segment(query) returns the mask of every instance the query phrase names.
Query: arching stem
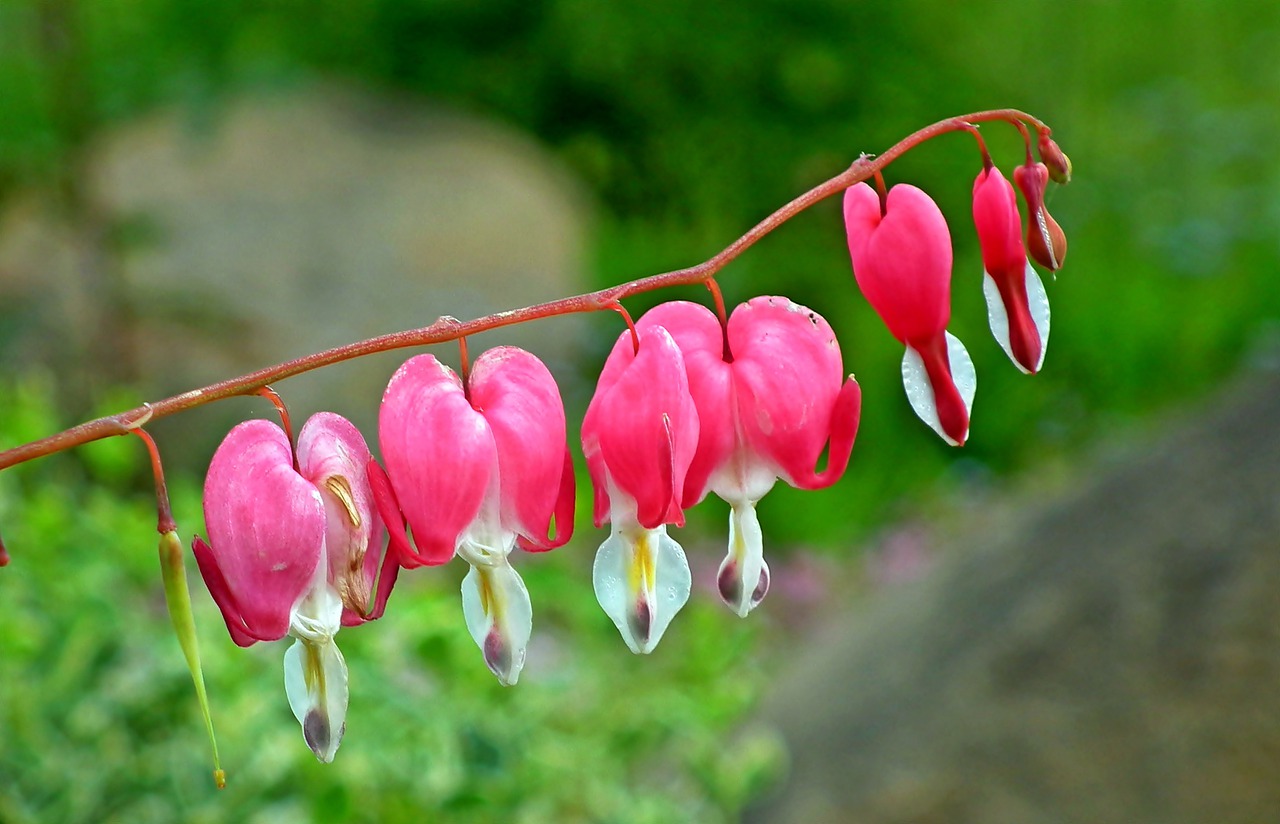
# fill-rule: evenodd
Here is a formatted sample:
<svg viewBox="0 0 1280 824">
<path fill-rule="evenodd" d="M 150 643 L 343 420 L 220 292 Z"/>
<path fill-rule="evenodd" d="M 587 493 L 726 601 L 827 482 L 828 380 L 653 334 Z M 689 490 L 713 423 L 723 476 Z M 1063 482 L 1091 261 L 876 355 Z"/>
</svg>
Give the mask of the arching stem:
<svg viewBox="0 0 1280 824">
<path fill-rule="evenodd" d="M 707 282 L 751 246 L 799 213 L 855 184 L 869 179 L 903 154 L 929 140 L 946 133 L 971 129 L 975 123 L 998 121 L 1010 122 L 1026 134 L 1028 125 L 1042 133 L 1049 127 L 1034 116 L 1015 109 L 996 109 L 946 119 L 916 131 L 877 156 L 861 155 L 849 168 L 804 193 L 773 212 L 716 255 L 700 264 L 646 277 L 601 290 L 498 313 L 465 322 L 446 316 L 425 327 L 378 336 L 315 353 L 193 390 L 114 415 L 93 419 L 45 438 L 0 451 L 0 470 L 103 438 L 128 433 L 132 423 L 147 415 L 158 419 L 229 397 L 250 394 L 272 383 L 355 358 L 400 348 L 424 346 L 455 340 L 463 336 L 554 316 L 614 309 L 627 297 L 668 287 Z"/>
</svg>

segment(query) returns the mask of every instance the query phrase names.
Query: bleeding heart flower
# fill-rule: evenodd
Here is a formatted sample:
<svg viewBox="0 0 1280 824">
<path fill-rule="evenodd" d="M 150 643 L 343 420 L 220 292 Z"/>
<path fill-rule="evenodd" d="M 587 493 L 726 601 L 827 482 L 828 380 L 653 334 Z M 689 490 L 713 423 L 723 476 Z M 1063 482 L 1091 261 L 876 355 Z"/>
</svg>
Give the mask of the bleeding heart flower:
<svg viewBox="0 0 1280 824">
<path fill-rule="evenodd" d="M 763 558 L 763 538 L 754 507 L 779 478 L 802 490 L 824 488 L 839 479 L 845 470 L 856 435 L 860 410 L 860 388 L 852 378 L 845 382 L 840 349 L 829 324 L 818 314 L 783 297 L 758 297 L 734 309 L 725 331 L 711 310 L 691 302 L 667 302 L 642 316 L 637 329 L 662 328 L 669 332 L 681 351 L 699 420 L 698 446 L 685 480 L 681 503 L 687 509 L 712 492 L 730 504 L 729 551 L 719 570 L 718 586 L 723 602 L 744 618 L 764 598 L 769 586 L 769 569 Z M 815 468 L 829 442 L 827 468 L 820 472 Z"/>
<path fill-rule="evenodd" d="M 331 762 L 343 735 L 348 694 L 346 665 L 333 639 L 340 627 L 380 618 L 399 568 L 382 554 L 383 526 L 373 505 L 365 468 L 370 459 L 369 450 L 356 428 L 341 416 L 321 412 L 308 420 L 300 433 L 296 456 L 283 429 L 270 421 L 253 419 L 235 427 L 215 452 L 205 483 L 204 504 L 208 543 L 196 536 L 193 549 L 202 575 L 225 620 L 232 639 L 241 647 L 290 635 L 298 639 L 285 654 L 286 693 L 309 746 L 321 761 Z"/>
<path fill-rule="evenodd" d="M 517 683 L 531 632 L 532 609 L 526 586 L 507 560 L 515 545 L 537 552 L 563 545 L 572 535 L 575 485 L 562 401 L 553 377 L 537 357 L 516 347 L 497 347 L 477 358 L 466 387 L 453 371 L 429 354 L 408 359 L 391 378 L 380 408 L 379 437 L 387 472 L 371 461 L 369 469 L 380 511 L 390 525 L 391 543 L 405 567 L 445 563 L 458 553 L 472 566 L 462 585 L 464 616 L 488 666 L 505 686 Z M 405 537 L 406 522 L 412 532 L 414 548 Z M 556 538 L 547 537 L 554 515 Z"/>
<path fill-rule="evenodd" d="M 976 377 L 970 357 L 960 341 L 945 330 L 950 314 L 951 243 L 946 223 L 936 204 L 921 189 L 905 184 L 893 186 L 882 205 L 878 193 L 864 182 L 845 190 L 844 214 L 854 274 L 861 290 L 895 338 L 906 345 L 902 371 L 907 396 L 915 412 L 948 443 L 961 446 L 967 438 Z"/>
<path fill-rule="evenodd" d="M 1043 283 L 1028 259 L 1023 246 L 1021 222 L 1013 187 L 997 168 L 989 167 L 978 175 L 973 188 L 973 213 L 984 264 L 984 290 L 992 332 L 1006 353 L 1020 369 L 1029 374 L 1037 372 L 1042 365 L 1049 333 L 1049 302 Z"/>
<path fill-rule="evenodd" d="M 681 353 L 670 333 L 659 325 L 640 330 L 637 347 L 630 332 L 623 332 L 608 356 L 582 424 L 582 445 L 595 490 L 594 520 L 597 527 L 610 523 L 611 533 L 597 551 L 592 578 L 598 600 L 634 653 L 649 653 L 656 647 L 672 618 L 688 600 L 692 579 L 683 549 L 666 532 L 667 524 L 684 525 L 681 497 L 698 442 L 699 424 Z"/>
</svg>

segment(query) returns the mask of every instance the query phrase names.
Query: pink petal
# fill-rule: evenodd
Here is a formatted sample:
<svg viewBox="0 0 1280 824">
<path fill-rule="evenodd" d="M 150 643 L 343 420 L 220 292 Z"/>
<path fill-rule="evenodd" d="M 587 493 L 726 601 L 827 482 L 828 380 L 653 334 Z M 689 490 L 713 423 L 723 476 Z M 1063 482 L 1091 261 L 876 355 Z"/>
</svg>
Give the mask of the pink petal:
<svg viewBox="0 0 1280 824">
<path fill-rule="evenodd" d="M 758 297 L 736 308 L 729 320 L 729 340 L 734 359 L 732 367 L 741 430 L 747 446 L 794 486 L 816 481 L 815 468 L 832 432 L 832 417 L 844 380 L 841 353 L 833 331 L 822 316 L 783 297 Z M 856 433 L 858 408 L 847 401 L 840 413 L 854 416 L 847 448 L 852 449 L 852 433 Z M 840 475 L 828 472 L 821 475 L 824 483 L 833 483 Z M 838 462 L 847 463 L 847 454 Z"/>
<path fill-rule="evenodd" d="M 973 189 L 973 216 L 982 254 L 984 268 L 989 272 L 1021 272 L 1027 258 L 1022 241 L 1021 220 L 1013 187 L 998 168 L 993 167 L 982 171 L 975 181 Z"/>
<path fill-rule="evenodd" d="M 944 330 L 949 319 L 950 282 L 952 255 L 949 232 L 941 212 L 929 196 L 918 188 L 905 184 L 896 185 L 888 192 L 885 215 L 881 216 L 879 196 L 869 185 L 861 183 L 845 190 L 844 213 L 850 251 L 855 277 L 864 295 L 894 336 L 901 342 L 926 341 Z"/>
<path fill-rule="evenodd" d="M 398 564 L 411 569 L 423 565 L 417 558 L 416 552 L 410 544 L 406 535 L 407 524 L 400 507 L 390 480 L 385 471 L 372 457 L 367 466 L 367 472 L 376 505 L 382 519 L 387 526 L 389 541 L 386 555 Z"/>
<path fill-rule="evenodd" d="M 576 504 L 576 473 L 571 452 L 566 444 L 564 449 L 559 491 L 554 512 L 554 519 L 556 534 L 554 538 L 546 535 L 523 537 L 517 538 L 517 545 L 527 551 L 539 552 L 557 548 L 567 543 L 572 537 L 574 530 L 574 520 Z"/>
<path fill-rule="evenodd" d="M 229 628 L 236 619 L 242 621 L 247 634 L 260 640 L 278 639 L 288 632 L 291 609 L 310 586 L 323 556 L 325 529 L 324 506 L 316 489 L 293 469 L 292 453 L 287 437 L 277 425 L 264 420 L 250 420 L 235 427 L 215 452 L 204 486 L 204 507 L 209 551 L 200 567 L 216 566 L 225 586 L 225 602 L 239 606 L 239 619 L 226 615 Z"/>
<path fill-rule="evenodd" d="M 611 500 L 608 488 L 607 470 L 602 456 L 599 451 L 597 428 L 589 407 L 582 424 L 581 431 L 582 445 L 593 492 L 593 522 L 596 527 L 601 527 L 610 521 Z"/>
<path fill-rule="evenodd" d="M 343 623 L 348 626 L 360 623 L 371 606 L 383 553 L 384 528 L 374 501 L 366 469 L 371 455 L 364 438 L 350 421 L 334 413 L 320 412 L 310 418 L 299 433 L 296 450 L 300 472 L 319 490 L 325 505 L 327 523 L 326 542 L 329 582 L 335 586 L 344 604 Z"/>
<path fill-rule="evenodd" d="M 592 470 L 635 501 L 639 523 L 650 530 L 664 523 L 684 524 L 680 496 L 698 441 L 698 416 L 689 392 L 682 355 L 668 332 L 659 325 L 641 331 L 639 352 L 633 355 L 630 333 L 623 333 L 607 361 L 583 423 L 583 445 L 590 467 L 594 459 L 603 462 Z"/>
<path fill-rule="evenodd" d="M 260 640 L 276 640 L 275 638 L 261 639 L 249 633 L 243 619 L 242 612 L 218 566 L 213 551 L 200 536 L 196 535 L 193 539 L 193 551 L 203 579 L 210 594 L 219 608 L 233 642 L 242 647 L 247 647 Z"/>
<path fill-rule="evenodd" d="M 658 305 L 645 314 L 636 325 L 641 330 L 661 325 L 669 333 L 680 350 L 684 362 L 690 394 L 698 413 L 699 428 L 697 449 L 687 472 L 681 498 L 682 507 L 687 508 L 701 501 L 708 492 L 711 475 L 730 458 L 736 443 L 736 429 L 733 417 L 732 388 L 732 365 L 724 360 L 725 338 L 719 321 L 709 309 L 699 304 L 683 301 L 672 301 Z"/>
<path fill-rule="evenodd" d="M 990 279 L 990 285 L 983 284 L 988 296 L 993 287 L 1000 305 L 988 299 L 992 331 L 1010 356 L 1025 372 L 1036 373 L 1043 359 L 1043 350 L 1047 333 L 1047 298 L 1039 300 L 1043 291 L 1035 271 L 1030 271 L 1022 239 L 1021 221 L 1013 185 L 994 167 L 979 174 L 973 190 L 973 214 L 982 252 L 985 273 Z M 1043 306 L 1044 323 L 1037 323 L 1037 314 L 1033 309 L 1029 288 L 1036 291 L 1036 306 Z"/>
<path fill-rule="evenodd" d="M 485 352 L 476 360 L 470 376 L 470 398 L 472 407 L 480 413 L 490 428 L 497 453 L 500 505 L 502 524 L 524 538 L 545 544 L 551 520 L 561 495 L 566 443 L 566 428 L 563 404 L 555 380 L 542 362 L 529 352 L 513 347 L 499 347 Z M 571 513 L 568 524 L 557 521 L 557 528 L 562 532 L 573 529 Z"/>
<path fill-rule="evenodd" d="M 379 413 L 379 440 L 389 479 L 399 506 L 409 525 L 418 551 L 409 554 L 411 564 L 442 564 L 453 556 L 460 533 L 476 519 L 498 461 L 493 437 L 483 417 L 471 407 L 455 374 L 431 355 L 420 355 L 406 361 L 390 380 Z"/>
<path fill-rule="evenodd" d="M 363 615 L 357 615 L 353 611 L 344 609 L 342 620 L 342 626 L 354 626 L 367 621 L 377 620 L 383 616 L 390 593 L 397 580 L 400 566 L 389 546 L 388 551 L 383 553 L 374 591 L 374 595 L 368 613 Z"/>
</svg>

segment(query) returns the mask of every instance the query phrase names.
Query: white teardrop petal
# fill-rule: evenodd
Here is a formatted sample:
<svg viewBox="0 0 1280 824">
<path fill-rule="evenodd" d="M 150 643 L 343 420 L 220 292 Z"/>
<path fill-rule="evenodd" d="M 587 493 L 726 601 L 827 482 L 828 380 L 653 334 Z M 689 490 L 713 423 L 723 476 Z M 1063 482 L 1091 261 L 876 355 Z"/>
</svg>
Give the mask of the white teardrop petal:
<svg viewBox="0 0 1280 824">
<path fill-rule="evenodd" d="M 914 348 L 907 346 L 902 365 L 902 372 L 904 387 L 909 402 L 916 415 L 947 442 L 953 445 L 956 443 L 944 432 L 937 412 L 933 389 L 922 359 Z"/>
<path fill-rule="evenodd" d="M 672 619 L 687 602 L 691 591 L 692 577 L 685 553 L 679 543 L 668 536 L 665 524 L 651 533 L 656 544 L 655 583 L 653 595 L 654 610 L 648 645 L 644 652 L 651 652 L 661 639 Z"/>
<path fill-rule="evenodd" d="M 722 599 L 730 609 L 743 618 L 759 604 L 767 592 L 769 581 L 769 570 L 763 559 L 763 539 L 754 503 L 731 504 L 728 552 L 720 567 L 717 579 L 718 588 Z"/>
<path fill-rule="evenodd" d="M 527 588 L 518 573 L 505 560 L 490 566 L 472 566 L 461 585 L 464 616 L 469 632 L 482 652 L 486 664 L 504 686 L 513 685 L 517 682 L 524 663 L 532 626 L 532 607 Z"/>
<path fill-rule="evenodd" d="M 316 641 L 298 638 L 285 653 L 284 664 L 286 694 L 292 711 L 302 727 L 305 741 L 321 762 L 328 763 L 332 761 L 345 731 L 345 715 L 348 703 L 348 680 L 347 667 L 339 649 L 330 637 Z"/>
<path fill-rule="evenodd" d="M 976 392 L 977 377 L 972 359 L 961 341 L 949 332 L 946 332 L 947 349 L 952 378 L 961 396 L 967 413 L 971 415 L 973 402 Z"/>
<path fill-rule="evenodd" d="M 1022 371 L 1027 371 L 1013 354 L 1009 331 L 1009 324 L 1007 311 L 995 280 L 991 275 L 984 270 L 983 289 L 987 307 L 989 324 L 993 335 L 1003 350 L 1013 363 Z"/>
<path fill-rule="evenodd" d="M 691 575 L 685 555 L 679 544 L 667 535 L 665 525 L 651 531 L 637 527 L 626 530 L 614 529 L 598 550 L 593 568 L 593 582 L 598 602 L 615 624 L 628 646 L 634 653 L 649 653 L 655 648 L 673 617 L 687 602 L 691 588 Z"/>
<path fill-rule="evenodd" d="M 902 362 L 902 372 L 905 391 L 913 411 L 948 444 L 957 446 L 961 444 L 945 432 L 938 416 L 934 390 L 922 358 L 916 350 L 908 345 Z M 972 405 L 976 390 L 976 372 L 969 354 L 958 338 L 946 331 L 945 336 L 951 376 L 967 412 L 971 413 Z"/>
<path fill-rule="evenodd" d="M 1036 372 L 1040 369 L 1043 363 L 1046 351 L 1050 328 L 1050 312 L 1048 296 L 1041 278 L 1028 260 L 1026 267 L 1026 288 L 1031 316 L 1038 332 L 1041 344 L 1039 360 L 1036 365 Z"/>
<path fill-rule="evenodd" d="M 1039 275 L 1028 260 L 1025 267 L 1025 286 L 1030 316 L 1036 328 L 1040 342 L 1039 358 L 1033 370 L 1028 370 L 1014 355 L 1010 338 L 1008 315 L 998 288 L 993 278 L 984 271 L 983 285 L 991 331 L 1005 353 L 1020 370 L 1028 374 L 1038 372 L 1043 363 L 1047 347 L 1050 313 L 1047 292 Z"/>
</svg>

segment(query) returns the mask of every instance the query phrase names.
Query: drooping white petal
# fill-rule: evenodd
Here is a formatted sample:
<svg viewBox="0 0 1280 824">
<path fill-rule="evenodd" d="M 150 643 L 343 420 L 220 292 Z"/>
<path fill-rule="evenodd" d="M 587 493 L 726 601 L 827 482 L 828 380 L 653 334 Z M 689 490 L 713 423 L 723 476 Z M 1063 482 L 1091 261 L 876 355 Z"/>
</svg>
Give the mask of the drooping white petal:
<svg viewBox="0 0 1280 824">
<path fill-rule="evenodd" d="M 326 565 L 322 564 L 318 567 L 316 580 L 308 592 L 291 611 L 289 633 L 293 637 L 306 639 L 318 642 L 331 638 L 341 629 L 341 618 L 343 606 L 340 596 L 334 587 L 326 583 L 323 577 L 327 570 Z"/>
<path fill-rule="evenodd" d="M 960 393 L 965 407 L 968 412 L 972 412 L 972 406 L 976 391 L 976 371 L 970 355 L 960 340 L 949 332 L 945 332 L 947 347 L 952 376 L 956 386 Z"/>
<path fill-rule="evenodd" d="M 720 566 L 717 581 L 720 596 L 727 606 L 743 618 L 761 602 L 768 590 L 770 579 L 769 569 L 763 558 L 762 534 L 753 501 L 731 504 L 728 553 Z"/>
<path fill-rule="evenodd" d="M 461 586 L 464 616 L 469 631 L 483 653 L 486 664 L 504 686 L 515 685 L 524 663 L 532 625 L 532 609 L 529 594 L 521 578 L 503 557 L 490 565 L 472 565 Z"/>
<path fill-rule="evenodd" d="M 983 286 L 991 331 L 1005 353 L 1016 366 L 1025 373 L 1038 372 L 1043 363 L 1046 351 L 1050 325 L 1050 311 L 1047 292 L 1039 275 L 1028 260 L 1025 269 L 1025 285 L 1030 315 L 1037 331 L 1040 342 L 1039 357 L 1034 370 L 1028 370 L 1014 355 L 1010 338 L 1008 314 L 994 277 L 984 271 Z"/>
<path fill-rule="evenodd" d="M 1014 355 L 1010 340 L 1008 314 L 998 287 L 993 277 L 984 270 L 983 289 L 987 307 L 989 324 L 992 334 L 1006 354 L 1018 368 L 1025 370 Z"/>
<path fill-rule="evenodd" d="M 332 762 L 345 731 L 345 718 L 348 702 L 348 680 L 345 662 L 333 639 L 341 627 L 342 601 L 336 590 L 326 582 L 327 564 L 322 562 L 317 568 L 312 588 L 294 607 L 291 613 L 289 633 L 298 640 L 285 652 L 284 663 L 286 693 L 291 709 L 302 727 L 305 740 L 320 761 L 326 763 Z"/>
<path fill-rule="evenodd" d="M 304 739 L 320 761 L 327 763 L 332 762 L 345 731 L 345 715 L 348 703 L 348 677 L 346 663 L 331 636 L 317 640 L 300 638 L 286 651 L 284 662 L 286 692 L 291 709 L 302 727 Z"/>
<path fill-rule="evenodd" d="M 938 417 L 931 382 L 925 369 L 923 361 L 918 352 L 912 346 L 907 346 L 902 365 L 904 387 L 909 403 L 919 418 L 944 437 Z"/>
<path fill-rule="evenodd" d="M 1041 343 L 1040 357 L 1036 367 L 1037 372 L 1042 366 L 1046 351 L 1050 328 L 1050 310 L 1047 292 L 1039 275 L 1028 260 L 1026 264 L 1026 288 L 1031 315 L 1037 329 Z"/>
<path fill-rule="evenodd" d="M 902 364 L 902 371 L 904 386 L 909 402 L 916 414 L 949 444 L 956 445 L 960 443 L 945 432 L 937 411 L 935 391 L 920 354 L 908 344 Z M 968 352 L 958 338 L 946 331 L 947 352 L 951 376 L 967 413 L 971 412 L 976 389 L 976 371 Z"/>
<path fill-rule="evenodd" d="M 648 531 L 634 524 L 620 529 L 615 521 L 611 533 L 598 550 L 593 569 L 593 583 L 598 602 L 613 621 L 629 647 L 634 653 L 649 653 L 655 648 L 673 617 L 687 602 L 691 588 L 691 575 L 683 548 L 667 534 L 665 524 Z"/>
</svg>

